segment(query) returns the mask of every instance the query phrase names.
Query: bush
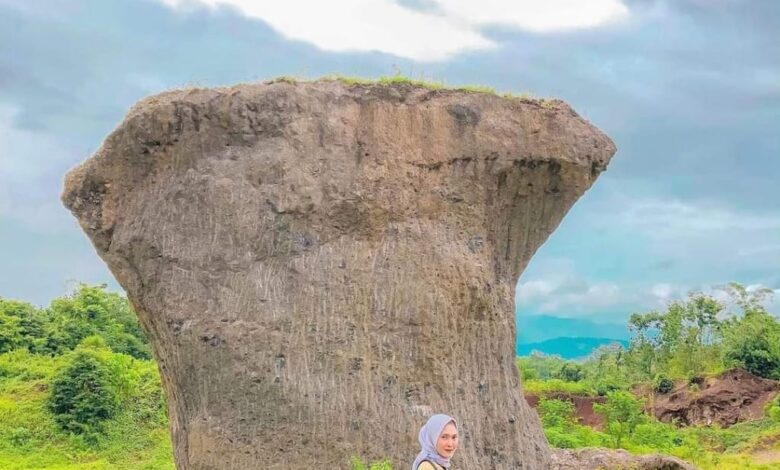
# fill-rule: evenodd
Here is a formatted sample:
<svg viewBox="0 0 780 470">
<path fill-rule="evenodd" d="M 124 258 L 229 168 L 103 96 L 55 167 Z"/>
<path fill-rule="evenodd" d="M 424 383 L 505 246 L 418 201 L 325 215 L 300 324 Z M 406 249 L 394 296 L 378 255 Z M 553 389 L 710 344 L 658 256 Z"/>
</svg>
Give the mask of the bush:
<svg viewBox="0 0 780 470">
<path fill-rule="evenodd" d="M 385 460 L 372 463 L 366 465 L 363 460 L 357 457 L 352 457 L 351 462 L 350 460 L 352 470 L 392 470 L 392 465 L 389 460 Z"/>
<path fill-rule="evenodd" d="M 542 395 L 554 392 L 564 392 L 581 395 L 589 395 L 593 393 L 591 386 L 584 381 L 576 382 L 569 382 L 558 379 L 550 379 L 548 380 L 529 380 L 523 383 L 523 388 L 525 392 L 531 394 Z"/>
<path fill-rule="evenodd" d="M 608 382 L 602 382 L 596 385 L 596 394 L 601 397 L 606 397 L 609 393 L 621 390 L 620 386 L 616 384 Z"/>
<path fill-rule="evenodd" d="M 550 399 L 541 397 L 537 406 L 536 410 L 540 417 L 543 427 L 552 427 L 563 426 L 574 423 L 574 404 L 568 400 Z"/>
<path fill-rule="evenodd" d="M 603 434 L 587 426 L 572 423 L 568 425 L 560 427 L 545 427 L 544 432 L 547 439 L 551 446 L 561 448 L 604 447 L 607 443 L 607 437 Z"/>
<path fill-rule="evenodd" d="M 120 403 L 111 369 L 98 352 L 87 349 L 77 349 L 70 362 L 54 379 L 51 384 L 51 392 L 48 402 L 48 408 L 54 414 L 55 420 L 62 429 L 76 434 L 93 435 L 101 430 L 103 421 L 112 417 L 117 413 Z"/>
<path fill-rule="evenodd" d="M 775 379 L 780 379 L 780 324 L 774 316 L 762 310 L 747 311 L 743 317 L 727 322 L 724 329 L 724 348 L 727 365 L 743 367 L 750 372 L 761 377 Z"/>
<path fill-rule="evenodd" d="M 583 370 L 581 366 L 575 363 L 568 362 L 563 365 L 558 373 L 558 377 L 563 380 L 569 382 L 577 382 L 583 379 L 584 375 Z"/>
<path fill-rule="evenodd" d="M 765 408 L 766 415 L 771 419 L 776 422 L 780 422 L 780 395 L 777 395 L 774 399 L 768 403 Z"/>
<path fill-rule="evenodd" d="M 553 447 L 565 449 L 571 449 L 581 447 L 581 443 L 570 433 L 570 430 L 558 427 L 544 428 L 545 435 L 550 445 Z"/>
<path fill-rule="evenodd" d="M 705 381 L 704 377 L 698 376 L 694 376 L 689 379 L 689 385 L 692 386 L 696 386 L 700 388 L 703 385 Z"/>
<path fill-rule="evenodd" d="M 631 393 L 626 391 L 615 391 L 607 393 L 607 398 L 604 404 L 595 403 L 593 406 L 594 411 L 603 417 L 605 422 L 605 431 L 611 436 L 613 440 L 614 447 L 620 448 L 623 439 L 632 437 L 637 426 L 647 421 L 647 417 L 644 413 L 643 408 L 643 403 Z"/>
<path fill-rule="evenodd" d="M 664 394 L 668 393 L 672 391 L 674 387 L 674 382 L 666 376 L 660 376 L 656 383 L 655 390 L 657 393 Z"/>
</svg>

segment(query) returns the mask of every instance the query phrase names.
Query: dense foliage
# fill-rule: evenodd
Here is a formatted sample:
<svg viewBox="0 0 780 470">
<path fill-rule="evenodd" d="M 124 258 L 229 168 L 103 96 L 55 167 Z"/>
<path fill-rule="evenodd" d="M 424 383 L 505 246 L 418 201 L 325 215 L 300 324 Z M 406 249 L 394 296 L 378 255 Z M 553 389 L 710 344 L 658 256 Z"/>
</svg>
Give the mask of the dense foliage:
<svg viewBox="0 0 780 470">
<path fill-rule="evenodd" d="M 673 379 L 698 380 L 704 375 L 715 374 L 731 368 L 741 367 L 760 377 L 780 380 L 780 321 L 763 307 L 763 303 L 772 292 L 767 289 L 749 290 L 735 283 L 728 286 L 732 310 L 727 309 L 728 305 L 701 293 L 691 294 L 687 300 L 671 302 L 665 310 L 631 315 L 628 324 L 633 335 L 627 350 L 618 345 L 607 346 L 597 349 L 586 361 L 577 363 L 554 356 L 537 354 L 517 359 L 527 391 L 542 393 L 553 390 L 605 395 L 612 391 L 626 389 L 632 384 L 650 383 L 657 392 L 665 393 L 671 390 Z"/>
<path fill-rule="evenodd" d="M 100 336 L 113 351 L 124 353 L 139 359 L 151 359 L 150 347 L 126 298 L 118 294 L 107 292 L 104 285 L 98 286 L 80 285 L 72 295 L 56 299 L 46 308 L 37 308 L 28 303 L 0 298 L 0 353 L 22 348 L 32 353 L 55 355 L 74 349 L 82 340 L 90 336 Z"/>
<path fill-rule="evenodd" d="M 91 434 L 101 431 L 101 425 L 104 420 L 111 418 L 117 413 L 120 405 L 119 395 L 113 382 L 115 378 L 105 361 L 100 355 L 93 351 L 87 350 L 80 350 L 72 357 L 69 364 L 57 374 L 51 385 L 51 394 L 48 402 L 49 408 L 54 415 L 56 421 L 62 429 L 82 434 Z"/>
<path fill-rule="evenodd" d="M 730 295 L 729 302 L 721 302 L 710 296 L 699 293 L 692 294 L 685 300 L 670 303 L 665 310 L 631 315 L 628 325 L 633 334 L 628 349 L 617 346 L 601 347 L 584 361 L 575 362 L 541 354 L 518 358 L 518 364 L 526 393 L 537 394 L 540 398 L 537 410 L 549 442 L 555 447 L 574 448 L 594 446 L 623 448 L 637 453 L 660 452 L 675 455 L 696 463 L 703 468 L 754 469 L 775 468 L 754 463 L 746 454 L 780 441 L 780 395 L 767 405 L 765 419 L 738 424 L 727 429 L 715 427 L 695 427 L 683 428 L 659 422 L 645 412 L 643 402 L 634 392 L 639 389 L 658 394 L 671 393 L 676 383 L 686 383 L 695 390 L 706 375 L 716 374 L 739 366 L 761 377 L 780 379 L 780 321 L 762 306 L 772 292 L 764 289 L 749 290 L 738 284 L 732 284 L 726 289 Z M 595 403 L 592 408 L 604 421 L 603 429 L 597 430 L 577 422 L 571 400 L 550 398 L 553 392 L 557 398 L 561 393 L 603 398 L 604 404 Z"/>
<path fill-rule="evenodd" d="M 106 291 L 105 286 L 83 286 L 41 308 L 20 301 L 0 299 L 0 468 L 12 470 L 56 470 L 173 469 L 172 451 L 167 425 L 166 407 L 156 364 L 151 359 L 151 350 L 126 298 Z M 644 412 L 642 401 L 629 391 L 643 385 L 656 393 L 668 393 L 680 380 L 695 384 L 702 375 L 716 373 L 732 367 L 743 367 L 762 377 L 780 378 L 780 323 L 761 306 L 769 292 L 750 291 L 736 284 L 730 286 L 734 308 L 699 293 L 669 305 L 666 310 L 633 315 L 629 322 L 634 335 L 627 349 L 617 345 L 599 348 L 587 361 L 575 362 L 539 354 L 517 359 L 526 391 L 540 395 L 538 410 L 548 441 L 556 447 L 573 448 L 589 446 L 620 447 L 636 453 L 661 452 L 691 460 L 704 469 L 770 469 L 754 462 L 747 455 L 780 439 L 780 396 L 767 405 L 767 418 L 727 428 L 707 427 L 680 428 L 657 421 Z M 571 401 L 546 397 L 550 391 L 604 397 L 593 409 L 606 423 L 601 430 L 578 424 Z M 351 462 L 353 469 L 390 470 L 389 461 L 365 462 L 356 457 Z"/>
<path fill-rule="evenodd" d="M 71 295 L 56 299 L 46 308 L 37 308 L 26 302 L 0 299 L 0 468 L 5 470 L 40 469 L 54 470 L 173 469 L 170 438 L 167 428 L 166 407 L 156 364 L 150 358 L 150 347 L 126 299 L 118 294 L 106 292 L 105 286 L 82 286 Z"/>
</svg>

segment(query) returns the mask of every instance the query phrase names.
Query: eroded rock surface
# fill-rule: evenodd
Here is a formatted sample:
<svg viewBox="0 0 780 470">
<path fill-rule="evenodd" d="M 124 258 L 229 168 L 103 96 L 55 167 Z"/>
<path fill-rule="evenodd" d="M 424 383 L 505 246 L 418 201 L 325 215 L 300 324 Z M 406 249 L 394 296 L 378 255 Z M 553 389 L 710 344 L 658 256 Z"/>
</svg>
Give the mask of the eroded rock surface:
<svg viewBox="0 0 780 470">
<path fill-rule="evenodd" d="M 575 201 L 589 188 L 616 150 L 611 141 L 560 101 L 538 102 L 480 94 L 399 86 L 351 86 L 335 81 L 292 84 L 282 82 L 164 93 L 138 103 L 93 157 L 68 175 L 63 197 L 130 298 L 153 344 L 168 398 L 176 462 L 180 470 L 347 468 L 349 456 L 390 457 L 397 469 L 406 467 L 417 451 L 416 433 L 430 412 L 448 412 L 461 420 L 462 447 L 456 458 L 459 469 L 546 469 L 553 463 L 537 417 L 523 399 L 514 360 L 514 290 L 519 274 Z"/>
</svg>

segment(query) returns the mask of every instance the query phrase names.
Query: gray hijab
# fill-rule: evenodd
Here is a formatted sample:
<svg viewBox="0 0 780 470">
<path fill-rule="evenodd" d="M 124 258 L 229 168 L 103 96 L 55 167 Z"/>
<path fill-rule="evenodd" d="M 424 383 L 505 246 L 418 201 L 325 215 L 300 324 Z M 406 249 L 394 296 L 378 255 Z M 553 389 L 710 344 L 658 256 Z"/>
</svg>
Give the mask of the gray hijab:
<svg viewBox="0 0 780 470">
<path fill-rule="evenodd" d="M 437 414 L 430 417 L 426 423 L 420 430 L 418 440 L 421 446 L 421 451 L 417 456 L 412 465 L 412 470 L 417 470 L 419 465 L 425 461 L 429 461 L 434 462 L 446 469 L 450 468 L 450 463 L 449 459 L 442 457 L 436 450 L 436 444 L 444 428 L 447 424 L 452 423 L 457 427 L 457 423 L 454 418 L 443 414 Z"/>
</svg>

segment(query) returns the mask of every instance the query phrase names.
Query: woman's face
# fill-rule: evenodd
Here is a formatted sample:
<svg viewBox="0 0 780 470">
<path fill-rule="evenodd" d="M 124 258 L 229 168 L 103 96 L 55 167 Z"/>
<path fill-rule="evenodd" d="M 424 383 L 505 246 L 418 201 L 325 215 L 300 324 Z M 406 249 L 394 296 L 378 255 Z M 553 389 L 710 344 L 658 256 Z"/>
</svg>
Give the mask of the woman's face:
<svg viewBox="0 0 780 470">
<path fill-rule="evenodd" d="M 444 428 L 436 443 L 436 450 L 439 455 L 447 459 L 451 458 L 458 446 L 458 434 L 456 426 L 452 423 L 448 423 Z"/>
</svg>

